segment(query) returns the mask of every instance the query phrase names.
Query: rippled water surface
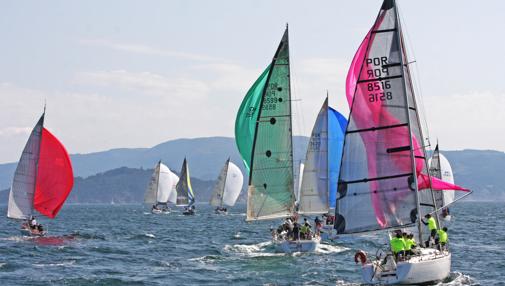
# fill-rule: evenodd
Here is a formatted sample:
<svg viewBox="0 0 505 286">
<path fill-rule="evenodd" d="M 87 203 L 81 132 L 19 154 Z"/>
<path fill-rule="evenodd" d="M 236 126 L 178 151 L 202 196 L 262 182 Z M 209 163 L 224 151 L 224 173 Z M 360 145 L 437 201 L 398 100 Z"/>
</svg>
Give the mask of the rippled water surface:
<svg viewBox="0 0 505 286">
<path fill-rule="evenodd" d="M 359 268 L 354 264 L 353 257 L 357 248 L 373 252 L 385 242 L 383 235 L 377 234 L 355 237 L 346 237 L 330 245 L 320 245 L 316 253 L 287 255 L 275 253 L 269 239 L 269 227 L 277 222 L 264 221 L 251 224 L 244 222 L 244 205 L 237 205 L 228 216 L 215 216 L 208 205 L 198 205 L 197 216 L 187 217 L 175 211 L 165 215 L 153 215 L 139 205 L 66 205 L 55 220 L 39 219 L 49 230 L 49 237 L 34 239 L 21 236 L 18 230 L 19 223 L 5 218 L 0 219 L 0 285 L 225 285 L 356 285 L 361 282 Z M 469 202 L 459 204 L 453 208 L 454 219 L 449 232 L 453 259 L 451 277 L 441 285 L 505 285 L 505 239 L 505 203 L 477 203 Z M 0 206 L 0 212 L 6 214 L 6 206 Z"/>
</svg>

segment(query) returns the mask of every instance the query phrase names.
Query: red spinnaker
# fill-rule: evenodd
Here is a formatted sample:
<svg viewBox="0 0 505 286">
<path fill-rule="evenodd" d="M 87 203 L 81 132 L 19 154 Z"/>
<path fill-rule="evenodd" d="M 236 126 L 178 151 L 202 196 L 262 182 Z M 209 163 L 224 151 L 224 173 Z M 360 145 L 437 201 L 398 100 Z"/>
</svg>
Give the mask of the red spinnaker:
<svg viewBox="0 0 505 286">
<path fill-rule="evenodd" d="M 43 127 L 41 142 L 35 193 L 34 196 L 34 208 L 42 214 L 50 218 L 54 218 L 61 208 L 72 189 L 73 183 L 73 172 L 71 162 L 68 154 L 65 148 L 56 137 Z"/>
</svg>

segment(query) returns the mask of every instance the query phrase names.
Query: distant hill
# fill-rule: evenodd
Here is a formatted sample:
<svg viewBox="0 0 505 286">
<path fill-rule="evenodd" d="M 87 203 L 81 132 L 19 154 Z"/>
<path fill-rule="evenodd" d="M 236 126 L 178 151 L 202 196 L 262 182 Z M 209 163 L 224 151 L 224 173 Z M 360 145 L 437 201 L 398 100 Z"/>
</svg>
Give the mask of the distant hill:
<svg viewBox="0 0 505 286">
<path fill-rule="evenodd" d="M 77 154 L 71 156 L 76 176 L 82 177 L 76 179 L 76 191 L 72 195 L 81 196 L 76 198 L 76 202 L 89 202 L 93 197 L 102 202 L 110 202 L 111 197 L 106 197 L 107 191 L 120 185 L 125 190 L 124 199 L 120 199 L 116 202 L 126 202 L 137 201 L 136 192 L 142 193 L 150 173 L 147 169 L 151 169 L 160 158 L 173 170 L 178 173 L 184 157 L 188 158 L 191 174 L 193 180 L 200 179 L 211 185 L 211 181 L 216 179 L 225 161 L 229 157 L 245 172 L 233 138 L 221 137 L 211 137 L 209 138 L 181 139 L 166 142 L 150 148 L 120 149 L 87 154 Z M 475 200 L 498 200 L 505 201 L 505 177 L 501 173 L 505 168 L 505 153 L 496 151 L 478 150 L 464 150 L 460 151 L 442 151 L 452 165 L 456 183 L 474 190 L 474 194 L 468 199 Z M 9 164 L 0 164 L 0 189 L 6 189 L 10 186 L 15 166 L 14 162 Z M 294 137 L 294 158 L 298 161 L 304 157 L 308 141 L 308 137 Z M 92 193 L 96 190 L 105 192 L 103 196 L 97 194 L 82 198 L 88 192 Z M 4 202 L 4 194 L 0 193 L 0 202 Z M 114 170 L 121 167 L 129 167 L 122 171 Z M 131 171 L 131 177 L 121 175 Z M 248 174 L 244 173 L 246 183 Z"/>
<path fill-rule="evenodd" d="M 79 177 L 75 178 L 74 187 L 67 201 L 67 203 L 139 203 L 143 203 L 144 193 L 153 171 L 153 169 L 137 169 L 122 167 L 84 178 Z M 210 198 L 214 185 L 214 181 L 206 181 L 195 178 L 191 178 L 192 185 L 196 198 L 197 202 L 208 202 Z M 8 198 L 8 190 L 0 191 L 0 202 L 7 202 Z"/>
<path fill-rule="evenodd" d="M 205 180 L 215 180 L 228 157 L 240 167 L 244 173 L 242 160 L 236 147 L 234 138 L 224 137 L 207 137 L 209 138 L 179 139 L 165 142 L 150 148 L 134 148 L 130 149 L 124 148 L 86 154 L 72 154 L 71 158 L 75 176 L 85 177 L 117 168 L 121 167 L 138 168 L 148 169 L 153 167 L 160 159 L 172 170 L 179 172 L 184 158 L 187 157 L 192 176 Z M 9 188 L 11 183 L 13 174 L 17 163 L 8 163 L 6 164 L 0 164 L 0 189 Z M 294 156 L 295 160 L 299 160 L 305 156 L 305 152 L 308 141 L 308 137 L 294 136 Z"/>
</svg>

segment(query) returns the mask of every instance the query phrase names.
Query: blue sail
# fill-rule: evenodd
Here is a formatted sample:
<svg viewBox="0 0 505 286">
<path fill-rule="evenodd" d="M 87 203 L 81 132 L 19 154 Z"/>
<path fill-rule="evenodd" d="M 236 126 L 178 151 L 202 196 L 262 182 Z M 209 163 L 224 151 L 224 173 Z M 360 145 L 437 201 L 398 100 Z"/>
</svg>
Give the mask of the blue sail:
<svg viewBox="0 0 505 286">
<path fill-rule="evenodd" d="M 344 116 L 334 109 L 328 106 L 328 147 L 329 151 L 328 155 L 329 179 L 329 208 L 335 208 L 336 202 L 336 195 L 338 183 L 339 171 L 341 163 L 342 152 L 343 148 L 344 137 L 347 125 L 347 120 Z"/>
</svg>

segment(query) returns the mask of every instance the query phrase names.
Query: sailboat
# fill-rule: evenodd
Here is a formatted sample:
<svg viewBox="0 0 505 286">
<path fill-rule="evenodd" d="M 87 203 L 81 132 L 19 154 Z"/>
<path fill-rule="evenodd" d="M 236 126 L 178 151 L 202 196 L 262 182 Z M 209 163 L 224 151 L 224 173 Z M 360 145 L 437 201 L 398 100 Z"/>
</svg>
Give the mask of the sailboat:
<svg viewBox="0 0 505 286">
<path fill-rule="evenodd" d="M 176 194 L 177 192 L 176 205 L 179 206 L 184 206 L 183 215 L 195 215 L 195 207 L 194 205 L 195 201 L 195 197 L 192 188 L 190 178 L 189 169 L 186 158 L 185 158 L 183 162 L 182 169 L 181 168 L 180 178 L 176 186 Z"/>
<path fill-rule="evenodd" d="M 215 212 L 217 214 L 227 214 L 227 210 L 224 206 L 234 206 L 242 188 L 243 182 L 243 177 L 242 173 L 238 167 L 228 159 L 226 162 L 219 175 L 218 180 L 214 189 L 213 194 L 210 200 L 210 204 L 215 207 L 216 207 Z"/>
<path fill-rule="evenodd" d="M 41 225 L 33 225 L 30 221 L 36 211 L 45 216 L 52 219 L 56 217 L 72 189 L 73 183 L 73 174 L 71 162 L 68 154 L 61 142 L 50 132 L 44 127 L 45 107 L 44 112 L 32 131 L 23 151 L 15 172 L 9 195 L 7 217 L 27 221 L 21 225 L 21 233 L 24 235 L 35 236 L 42 236 L 46 234 Z"/>
<path fill-rule="evenodd" d="M 144 203 L 152 206 L 151 212 L 158 214 L 163 213 L 165 214 L 170 213 L 170 209 L 168 205 L 169 198 L 172 192 L 173 187 L 172 178 L 173 178 L 172 173 L 169 168 L 165 165 L 160 160 L 155 167 L 146 191 L 145 190 Z"/>
<path fill-rule="evenodd" d="M 346 94 L 350 109 L 349 122 L 346 130 L 338 184 L 338 190 L 335 214 L 336 218 L 335 227 L 338 234 L 352 234 L 379 231 L 403 230 L 414 225 L 417 229 L 417 237 L 418 253 L 409 259 L 395 260 L 388 250 L 382 251 L 386 254 L 369 259 L 363 251 L 356 253 L 355 260 L 362 263 L 362 277 L 366 284 L 419 284 L 442 280 L 450 274 L 451 254 L 449 250 L 424 247 L 424 239 L 430 234 L 423 235 L 423 225 L 420 219 L 429 213 L 438 220 L 437 211 L 441 206 L 437 206 L 433 193 L 438 191 L 453 190 L 469 192 L 468 190 L 433 177 L 429 175 L 425 147 L 429 144 L 423 135 L 400 21 L 395 0 L 385 0 L 374 24 L 361 44 L 351 64 L 346 81 Z"/>
<path fill-rule="evenodd" d="M 430 174 L 435 177 L 449 183 L 454 184 L 454 179 L 452 170 L 451 166 L 449 162 L 445 156 L 439 152 L 439 145 L 437 144 L 432 156 L 429 161 L 430 170 Z M 438 206 L 445 206 L 452 203 L 455 199 L 455 193 L 450 191 L 444 192 L 435 192 L 435 199 Z M 440 216 L 444 221 L 450 221 L 451 217 L 450 212 L 448 207 L 443 207 L 440 212 Z"/>
<path fill-rule="evenodd" d="M 238 148 L 246 168 L 249 172 L 246 221 L 269 220 L 294 217 L 295 213 L 294 175 L 293 164 L 291 100 L 289 52 L 288 29 L 287 27 L 270 65 L 264 71 L 249 90 L 240 106 L 235 123 L 235 137 Z M 278 251 L 290 253 L 296 251 L 314 251 L 319 241 L 319 237 L 289 240 L 274 234 L 273 241 Z"/>
<path fill-rule="evenodd" d="M 322 106 L 318 115 L 312 131 L 307 150 L 300 190 L 298 198 L 298 213 L 304 215 L 314 215 L 323 214 L 328 217 L 330 209 L 335 208 L 338 176 L 342 151 L 343 137 L 347 123 L 345 117 L 328 105 L 328 95 Z M 333 225 L 324 225 L 321 234 L 321 238 L 326 239 L 333 237 Z"/>
</svg>

